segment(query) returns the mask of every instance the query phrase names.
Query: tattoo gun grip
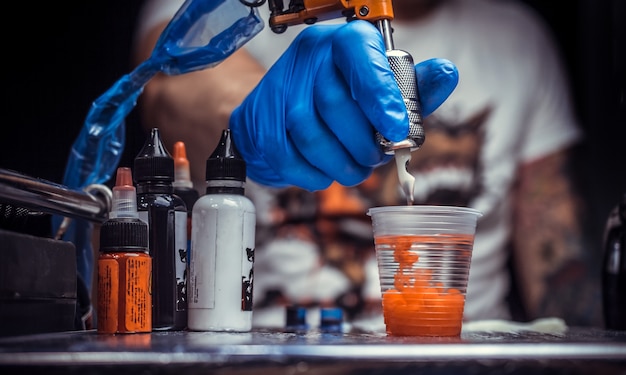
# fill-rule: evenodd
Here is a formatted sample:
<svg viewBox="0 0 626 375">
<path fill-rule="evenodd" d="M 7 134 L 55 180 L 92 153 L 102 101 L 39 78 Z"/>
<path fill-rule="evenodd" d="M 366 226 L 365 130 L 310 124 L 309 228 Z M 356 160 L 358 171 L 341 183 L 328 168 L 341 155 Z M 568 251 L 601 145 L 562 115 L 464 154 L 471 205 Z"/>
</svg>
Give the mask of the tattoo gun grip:
<svg viewBox="0 0 626 375">
<path fill-rule="evenodd" d="M 424 143 L 425 137 L 421 107 L 418 91 L 416 74 L 413 60 L 411 55 L 407 52 L 393 49 L 387 51 L 388 60 L 396 81 L 400 89 L 407 111 L 409 118 L 409 133 L 407 139 L 399 142 L 391 142 L 378 133 L 376 135 L 378 143 L 383 147 L 385 153 L 390 154 L 394 154 L 396 149 L 403 148 L 410 148 L 412 152 L 417 149 Z"/>
</svg>

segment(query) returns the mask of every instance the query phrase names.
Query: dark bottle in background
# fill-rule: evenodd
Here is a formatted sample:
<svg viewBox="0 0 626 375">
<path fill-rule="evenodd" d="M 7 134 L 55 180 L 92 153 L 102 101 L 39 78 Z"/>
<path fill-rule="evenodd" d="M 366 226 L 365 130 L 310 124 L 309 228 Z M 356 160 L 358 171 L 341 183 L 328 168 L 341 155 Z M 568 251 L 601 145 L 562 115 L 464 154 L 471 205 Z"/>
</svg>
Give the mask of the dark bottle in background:
<svg viewBox="0 0 626 375">
<path fill-rule="evenodd" d="M 607 222 L 604 237 L 604 255 L 602 273 L 603 301 L 603 306 L 605 325 L 606 329 L 621 330 L 626 330 L 626 192 L 622 198 L 621 203 L 617 205 L 611 213 Z"/>
<path fill-rule="evenodd" d="M 153 330 L 184 330 L 187 325 L 186 266 L 187 248 L 187 209 L 182 199 L 174 194 L 174 160 L 162 143 L 158 129 L 153 128 L 142 149 L 134 160 L 134 174 L 137 192 L 137 207 L 139 218 L 148 223 L 149 244 L 150 254 L 153 260 L 152 295 L 153 313 L 152 320 Z"/>
<path fill-rule="evenodd" d="M 195 203 L 199 198 L 199 192 L 194 188 L 190 173 L 190 165 L 186 155 L 186 148 L 184 142 L 179 141 L 174 144 L 173 159 L 174 157 L 174 167 L 175 175 L 173 183 L 174 189 L 174 193 L 184 201 L 187 209 L 187 251 L 189 252 L 190 248 L 191 236 L 192 214 L 193 207 Z"/>
<path fill-rule="evenodd" d="M 320 323 L 319 328 L 320 332 L 331 333 L 339 333 L 343 331 L 343 310 L 338 307 L 322 307 L 320 311 Z"/>
<path fill-rule="evenodd" d="M 290 305 L 286 307 L 285 318 L 285 332 L 303 333 L 308 331 L 309 327 L 307 323 L 306 318 L 307 312 L 305 307 L 297 305 Z"/>
</svg>

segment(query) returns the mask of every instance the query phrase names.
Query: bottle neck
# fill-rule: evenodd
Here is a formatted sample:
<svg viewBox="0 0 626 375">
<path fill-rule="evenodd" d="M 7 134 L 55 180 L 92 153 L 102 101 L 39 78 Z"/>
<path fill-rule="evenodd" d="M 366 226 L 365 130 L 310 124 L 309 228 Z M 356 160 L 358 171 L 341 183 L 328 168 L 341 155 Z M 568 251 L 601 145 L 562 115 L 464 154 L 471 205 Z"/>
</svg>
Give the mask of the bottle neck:
<svg viewBox="0 0 626 375">
<path fill-rule="evenodd" d="M 173 194 L 174 189 L 171 182 L 155 181 L 144 181 L 146 182 L 141 182 L 136 185 L 137 194 Z"/>
<path fill-rule="evenodd" d="M 241 181 L 233 180 L 207 180 L 206 194 L 227 194 L 244 195 L 245 191 L 245 182 Z"/>
</svg>

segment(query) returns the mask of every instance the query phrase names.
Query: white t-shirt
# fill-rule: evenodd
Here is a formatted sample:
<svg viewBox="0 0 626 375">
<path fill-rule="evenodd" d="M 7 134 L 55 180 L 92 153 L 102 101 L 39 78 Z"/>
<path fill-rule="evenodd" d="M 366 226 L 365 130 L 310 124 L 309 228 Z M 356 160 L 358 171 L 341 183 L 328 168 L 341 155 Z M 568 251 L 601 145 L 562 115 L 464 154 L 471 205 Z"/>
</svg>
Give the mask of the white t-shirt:
<svg viewBox="0 0 626 375">
<path fill-rule="evenodd" d="M 509 289 L 509 278 L 506 263 L 509 255 L 506 250 L 511 234 L 512 203 L 510 195 L 519 166 L 574 143 L 581 135 L 574 117 L 563 69 L 552 41 L 534 14 L 515 2 L 449 0 L 425 19 L 415 22 L 392 21 L 395 48 L 408 51 L 417 62 L 436 57 L 449 59 L 458 67 L 460 79 L 458 86 L 449 99 L 426 120 L 426 141 L 423 147 L 414 153 L 411 168 L 416 178 L 416 201 L 424 203 L 452 199 L 455 204 L 470 206 L 484 213 L 478 224 L 470 275 L 465 313 L 466 320 L 510 318 L 505 299 Z M 267 68 L 281 55 L 296 34 L 306 25 L 290 27 L 285 34 L 275 34 L 267 27 L 245 46 Z M 168 4 L 170 11 L 153 12 L 151 19 L 145 18 L 144 27 L 169 13 L 170 17 L 178 8 L 180 1 L 155 0 L 153 6 L 157 3 Z M 363 290 L 376 290 L 376 267 L 367 267 L 370 271 Z M 263 281 L 259 274 L 254 279 L 261 290 Z M 265 19 L 270 11 L 261 8 L 261 14 Z M 285 277 L 295 277 L 292 272 L 284 271 Z M 284 279 L 283 285 L 296 284 Z M 332 20 L 338 24 L 344 20 Z"/>
</svg>

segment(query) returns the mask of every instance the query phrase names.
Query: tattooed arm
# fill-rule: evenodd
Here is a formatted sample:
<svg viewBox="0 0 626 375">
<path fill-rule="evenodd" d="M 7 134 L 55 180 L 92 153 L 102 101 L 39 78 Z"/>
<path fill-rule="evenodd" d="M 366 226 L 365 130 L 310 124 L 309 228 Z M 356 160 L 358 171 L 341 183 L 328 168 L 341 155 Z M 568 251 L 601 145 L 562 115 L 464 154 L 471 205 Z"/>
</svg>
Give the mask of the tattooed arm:
<svg viewBox="0 0 626 375">
<path fill-rule="evenodd" d="M 529 319 L 544 317 L 561 317 L 570 325 L 601 325 L 601 299 L 599 258 L 597 246 L 590 246 L 583 230 L 584 207 L 573 183 L 573 171 L 570 158 L 571 150 L 564 150 L 524 165 L 519 172 L 515 197 L 514 252 L 513 256 L 515 271 L 521 299 Z"/>
</svg>

